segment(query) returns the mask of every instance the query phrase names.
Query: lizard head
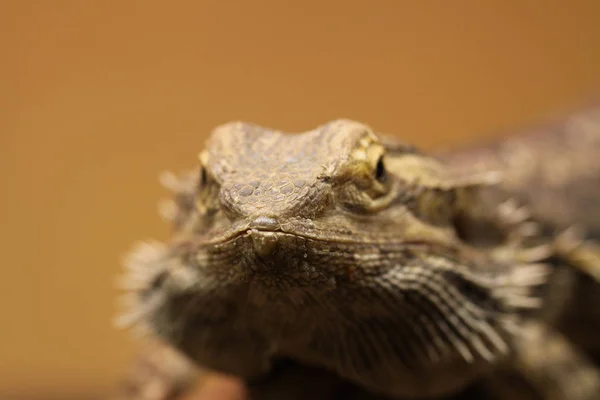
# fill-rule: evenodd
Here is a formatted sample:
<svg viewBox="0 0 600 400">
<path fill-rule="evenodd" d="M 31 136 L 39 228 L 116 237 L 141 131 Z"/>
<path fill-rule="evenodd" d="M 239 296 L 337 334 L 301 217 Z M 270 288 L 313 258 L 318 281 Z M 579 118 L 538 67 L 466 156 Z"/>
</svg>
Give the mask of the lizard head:
<svg viewBox="0 0 600 400">
<path fill-rule="evenodd" d="M 236 261 L 243 271 L 257 281 L 279 279 L 298 284 L 289 276 L 307 268 L 315 273 L 330 274 L 325 261 L 310 251 L 328 251 L 332 257 L 354 257 L 357 269 L 364 267 L 356 259 L 363 254 L 381 254 L 382 247 L 438 246 L 445 251 L 455 251 L 460 245 L 455 229 L 455 222 L 468 204 L 473 190 L 490 182 L 490 175 L 469 174 L 464 176 L 449 173 L 437 160 L 420 153 L 410 146 L 388 139 L 381 139 L 366 125 L 351 120 L 336 120 L 305 133 L 289 134 L 246 123 L 234 122 L 216 128 L 199 156 L 199 172 L 188 191 L 186 204 L 194 204 L 180 216 L 177 235 L 186 243 L 194 242 L 199 252 L 206 252 L 219 271 L 230 268 L 232 262 L 222 262 L 214 252 L 234 251 L 240 258 Z M 311 291 L 319 287 L 312 282 Z"/>
<path fill-rule="evenodd" d="M 539 268 L 516 269 L 494 261 L 460 231 L 465 222 L 477 221 L 474 195 L 497 178 L 491 173 L 456 174 L 437 161 L 400 142 L 375 133 L 365 124 L 339 119 L 304 133 L 288 134 L 245 123 L 231 123 L 217 127 L 200 154 L 199 169 L 179 180 L 168 174 L 162 181 L 176 192 L 175 200 L 165 214 L 176 228 L 170 244 L 147 245 L 134 251 L 128 264 L 135 283 L 132 295 L 137 303 L 131 318 L 145 322 L 152 332 L 163 337 L 201 364 L 247 378 L 267 371 L 274 358 L 287 357 L 334 370 L 342 376 L 376 390 L 399 395 L 446 392 L 467 382 L 485 366 L 508 351 L 505 324 L 513 315 L 517 303 L 528 301 L 529 289 L 539 278 Z"/>
<path fill-rule="evenodd" d="M 299 134 L 287 134 L 244 123 L 232 123 L 217 128 L 209 140 L 206 150 L 200 154 L 200 180 L 195 208 L 205 216 L 191 229 L 222 242 L 230 241 L 242 235 L 258 239 L 253 242 L 257 250 L 268 258 L 269 243 L 281 242 L 286 253 L 293 252 L 296 242 L 286 243 L 286 238 L 304 238 L 325 241 L 343 237 L 350 239 L 360 234 L 349 220 L 356 216 L 363 218 L 391 205 L 399 193 L 395 180 L 388 176 L 384 160 L 385 148 L 367 126 L 353 121 L 339 120 L 322 126 L 315 130 Z M 261 238 L 272 238 L 265 242 L 264 253 L 260 248 Z"/>
</svg>

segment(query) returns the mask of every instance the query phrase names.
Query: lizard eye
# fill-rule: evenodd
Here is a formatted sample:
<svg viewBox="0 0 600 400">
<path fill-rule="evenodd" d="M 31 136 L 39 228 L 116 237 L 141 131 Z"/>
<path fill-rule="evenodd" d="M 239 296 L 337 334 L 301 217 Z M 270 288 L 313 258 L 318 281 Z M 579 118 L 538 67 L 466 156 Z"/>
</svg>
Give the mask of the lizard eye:
<svg viewBox="0 0 600 400">
<path fill-rule="evenodd" d="M 205 187 L 208 182 L 208 178 L 206 168 L 207 167 L 201 166 L 200 177 L 200 187 Z"/>
<path fill-rule="evenodd" d="M 200 172 L 198 180 L 198 189 L 202 190 L 208 186 L 209 186 L 209 176 L 207 168 L 208 154 L 205 150 L 199 154 L 199 162 Z"/>
<path fill-rule="evenodd" d="M 380 156 L 376 164 L 375 173 L 375 177 L 379 182 L 383 182 L 386 180 L 387 176 L 387 172 L 385 166 L 384 159 L 383 161 L 383 156 Z"/>
</svg>

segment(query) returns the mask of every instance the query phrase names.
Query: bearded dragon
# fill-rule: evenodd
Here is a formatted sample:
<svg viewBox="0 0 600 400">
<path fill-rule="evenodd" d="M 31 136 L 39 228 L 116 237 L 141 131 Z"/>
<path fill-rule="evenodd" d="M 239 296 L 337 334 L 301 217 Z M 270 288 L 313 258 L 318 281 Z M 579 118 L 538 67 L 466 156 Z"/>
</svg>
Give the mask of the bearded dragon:
<svg viewBox="0 0 600 400">
<path fill-rule="evenodd" d="M 174 229 L 169 242 L 141 242 L 128 256 L 124 278 L 127 311 L 119 322 L 150 334 L 162 343 L 132 376 L 119 398 L 176 399 L 196 376 L 192 371 L 201 368 L 236 376 L 247 383 L 251 398 L 306 398 L 306 386 L 323 385 L 309 396 L 316 398 L 454 399 L 497 398 L 592 400 L 600 398 L 600 252 L 596 239 L 600 234 L 600 213 L 596 211 L 600 189 L 600 108 L 590 107 L 545 127 L 487 145 L 432 156 L 354 120 L 336 120 L 306 132 L 290 134 L 248 123 L 234 122 L 216 127 L 200 154 L 197 168 L 180 176 L 168 172 L 161 182 L 175 194 L 161 210 Z"/>
</svg>

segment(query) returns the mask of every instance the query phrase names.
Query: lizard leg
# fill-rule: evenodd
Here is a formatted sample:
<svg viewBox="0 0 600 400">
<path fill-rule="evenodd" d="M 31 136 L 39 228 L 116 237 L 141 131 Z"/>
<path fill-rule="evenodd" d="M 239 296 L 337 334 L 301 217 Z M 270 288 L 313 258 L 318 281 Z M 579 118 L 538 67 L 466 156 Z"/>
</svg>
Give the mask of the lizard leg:
<svg viewBox="0 0 600 400">
<path fill-rule="evenodd" d="M 564 234 L 559 236 L 555 242 L 556 253 L 561 262 L 568 266 L 564 273 L 556 278 L 570 281 L 570 289 L 562 290 L 568 294 L 552 293 L 551 297 L 564 297 L 564 306 L 554 308 L 563 310 L 558 317 L 556 325 L 566 336 L 598 361 L 600 361 L 600 305 L 600 245 L 594 241 L 584 241 L 573 236 L 568 231 Z M 570 274 L 569 278 L 565 278 L 566 273 Z M 555 290 L 560 292 L 560 287 Z"/>
<path fill-rule="evenodd" d="M 567 261 L 574 268 L 586 274 L 600 285 L 600 243 L 593 241 L 585 241 L 581 238 L 582 234 L 577 234 L 575 227 L 562 233 L 555 241 L 554 246 L 559 256 Z"/>
<path fill-rule="evenodd" d="M 585 355 L 572 345 L 563 335 L 541 323 L 528 321 L 523 328 L 522 334 L 516 335 L 514 344 L 515 348 L 515 360 L 516 367 L 539 392 L 545 400 L 595 400 L 600 398 L 600 371 Z"/>
</svg>

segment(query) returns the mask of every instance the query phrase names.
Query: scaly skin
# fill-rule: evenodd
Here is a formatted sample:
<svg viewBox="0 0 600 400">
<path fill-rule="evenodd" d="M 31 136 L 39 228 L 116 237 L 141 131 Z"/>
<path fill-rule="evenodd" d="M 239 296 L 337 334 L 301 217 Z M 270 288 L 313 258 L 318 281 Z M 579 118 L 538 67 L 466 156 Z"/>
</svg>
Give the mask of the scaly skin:
<svg viewBox="0 0 600 400">
<path fill-rule="evenodd" d="M 569 229 L 577 233 L 573 239 L 558 241 L 563 245 L 554 250 L 561 253 L 564 262 L 578 265 L 573 275 L 560 271 L 551 282 L 555 292 L 552 296 L 545 298 L 545 313 L 555 315 L 560 329 L 572 339 L 592 353 L 595 358 L 600 360 L 600 307 L 590 306 L 600 303 L 600 291 L 596 283 L 600 280 L 600 252 L 595 241 L 600 240 L 600 212 L 597 207 L 600 196 L 600 106 L 589 108 L 573 113 L 543 127 L 532 129 L 503 141 L 441 155 L 442 159 L 452 168 L 456 170 L 479 168 L 502 171 L 504 178 L 501 186 L 487 192 L 484 208 L 489 209 L 509 198 L 515 199 L 519 204 L 526 205 L 527 211 L 539 226 L 538 240 L 549 240 Z M 579 245 L 576 251 L 568 252 L 575 245 Z M 572 286 L 571 291 L 564 286 Z"/>
<path fill-rule="evenodd" d="M 584 232 L 600 232 L 600 214 L 583 210 L 582 205 L 594 204 L 593 190 L 600 192 L 600 118 L 595 108 L 576 115 L 544 135 L 528 135 L 499 144 L 434 158 L 371 130 L 367 125 L 342 119 L 301 134 L 287 134 L 245 123 L 229 123 L 216 129 L 200 156 L 200 169 L 179 179 L 167 174 L 163 182 L 177 194 L 164 213 L 175 228 L 171 242 L 143 244 L 131 253 L 126 280 L 132 305 L 123 322 L 142 326 L 202 367 L 247 379 L 255 398 L 272 398 L 283 387 L 289 399 L 308 379 L 291 379 L 289 385 L 278 383 L 283 376 L 308 373 L 323 377 L 332 393 L 352 386 L 385 398 L 465 398 L 483 396 L 585 400 L 600 397 L 600 375 L 588 357 L 597 355 L 600 313 L 592 307 L 579 307 L 600 297 L 597 281 L 600 252 L 565 229 L 578 222 Z"/>
</svg>

